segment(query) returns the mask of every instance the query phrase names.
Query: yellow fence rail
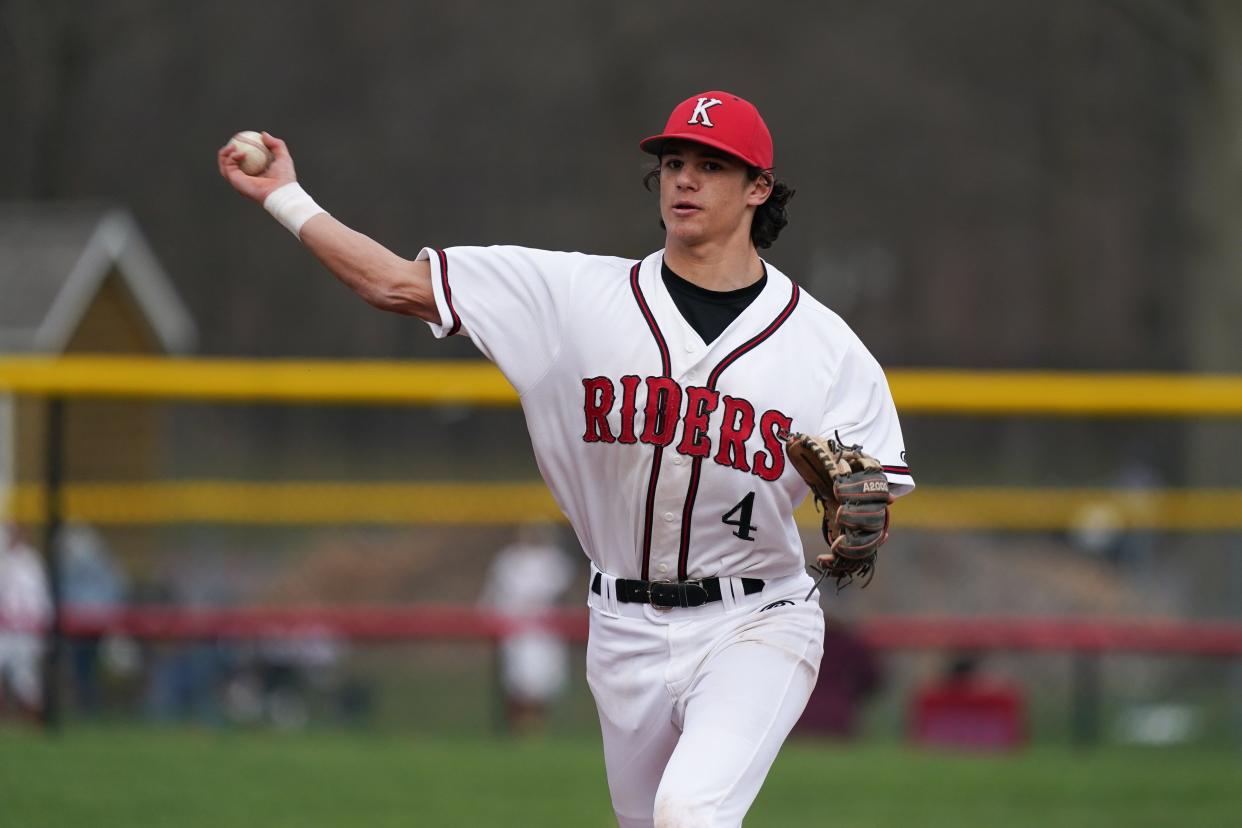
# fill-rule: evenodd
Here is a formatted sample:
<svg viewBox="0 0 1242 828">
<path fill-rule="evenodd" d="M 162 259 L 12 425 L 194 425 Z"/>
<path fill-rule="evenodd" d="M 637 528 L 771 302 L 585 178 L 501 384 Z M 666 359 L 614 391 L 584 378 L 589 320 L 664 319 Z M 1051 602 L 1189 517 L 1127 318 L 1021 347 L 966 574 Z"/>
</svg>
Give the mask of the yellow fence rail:
<svg viewBox="0 0 1242 828">
<path fill-rule="evenodd" d="M 514 406 L 518 397 L 493 365 L 478 359 L 410 362 L 73 357 L 0 357 L 0 393 L 61 398 L 131 398 L 225 403 L 358 404 Z M 542 482 L 476 483 L 449 481 L 382 483 L 201 481 L 69 484 L 61 488 L 61 515 L 103 525 L 158 525 L 196 522 L 265 525 L 314 524 L 505 524 L 562 519 Z M 1099 417 L 1242 417 L 1242 376 L 904 369 L 887 374 L 902 414 Z M 1067 530 L 1088 521 L 1121 529 L 1203 531 L 1242 530 L 1242 489 L 1139 490 L 1044 488 L 924 488 L 895 506 L 895 519 L 903 527 L 920 529 Z M 22 483 L 7 490 L 7 514 L 25 523 L 42 520 L 47 504 L 42 486 Z M 813 526 L 818 520 L 809 502 L 797 514 L 802 525 Z"/>
<path fill-rule="evenodd" d="M 104 525 L 165 525 L 191 523 L 262 525 L 386 524 L 512 524 L 563 519 L 543 482 L 491 482 L 429 481 L 413 483 L 289 482 L 245 482 L 232 479 L 128 484 L 67 484 L 62 492 L 63 517 Z M 1135 490 L 1096 488 L 1004 488 L 924 487 L 894 505 L 894 523 L 903 529 L 1047 531 L 1067 530 L 1085 523 L 1121 530 L 1242 531 L 1242 489 Z M 23 522 L 39 522 L 45 512 L 43 487 L 23 483 L 11 492 L 14 517 Z M 801 526 L 817 526 L 819 518 L 809 500 L 796 514 Z"/>
<path fill-rule="evenodd" d="M 469 404 L 483 406 L 515 406 L 516 395 L 493 364 L 478 360 L 387 362 L 357 361 L 182 359 L 147 357 L 73 357 L 0 357 L 0 393 L 70 397 L 119 397 L 242 403 L 260 402 L 360 404 Z M 887 373 L 894 397 L 903 414 L 1019 416 L 1242 417 L 1242 376 L 1202 375 L 901 369 Z"/>
</svg>

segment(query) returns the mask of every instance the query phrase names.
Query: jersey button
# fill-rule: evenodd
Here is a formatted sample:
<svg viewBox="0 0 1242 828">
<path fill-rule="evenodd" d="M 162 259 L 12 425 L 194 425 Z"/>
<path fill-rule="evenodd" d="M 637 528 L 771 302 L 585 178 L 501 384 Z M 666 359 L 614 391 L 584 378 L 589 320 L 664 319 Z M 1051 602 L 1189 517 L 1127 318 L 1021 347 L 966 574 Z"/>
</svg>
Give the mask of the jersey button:
<svg viewBox="0 0 1242 828">
<path fill-rule="evenodd" d="M 694 345 L 688 342 L 685 346 L 685 351 L 688 353 L 692 353 L 697 349 Z"/>
<path fill-rule="evenodd" d="M 664 515 L 664 520 L 667 522 L 672 522 L 674 519 L 674 514 L 671 512 L 666 512 Z"/>
<path fill-rule="evenodd" d="M 674 457 L 673 461 L 674 465 L 683 465 L 685 459 L 679 455 Z"/>
<path fill-rule="evenodd" d="M 667 573 L 668 569 L 668 564 L 659 564 L 657 568 L 660 573 Z"/>
</svg>

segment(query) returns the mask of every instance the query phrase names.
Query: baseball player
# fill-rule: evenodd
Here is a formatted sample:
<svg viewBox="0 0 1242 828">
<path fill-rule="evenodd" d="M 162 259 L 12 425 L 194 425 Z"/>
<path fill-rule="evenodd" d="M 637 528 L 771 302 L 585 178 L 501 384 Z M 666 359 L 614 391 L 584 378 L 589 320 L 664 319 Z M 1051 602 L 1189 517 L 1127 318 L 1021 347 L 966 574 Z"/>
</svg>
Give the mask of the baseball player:
<svg viewBox="0 0 1242 828">
<path fill-rule="evenodd" d="M 520 396 L 539 469 L 591 561 L 587 677 L 598 708 L 613 808 L 620 826 L 739 826 L 815 684 L 822 652 L 823 620 L 792 513 L 808 489 L 786 452 L 788 434 L 833 435 L 840 445 L 862 445 L 884 468 L 859 490 L 884 489 L 877 513 L 886 533 L 888 497 L 913 489 L 896 412 L 881 368 L 843 321 L 760 256 L 786 224 L 785 205 L 792 192 L 773 176 L 773 140 L 756 107 L 736 95 L 714 90 L 690 97 L 673 109 L 664 131 L 640 142 L 657 161 L 646 182 L 657 189 L 665 247 L 639 260 L 511 247 L 425 248 L 410 262 L 327 215 L 299 186 L 285 142 L 263 133 L 275 161 L 256 177 L 240 172 L 237 150 L 225 146 L 218 154 L 219 171 L 237 191 L 261 204 L 343 282 L 375 307 L 423 319 L 437 337 L 465 335 L 498 366 Z"/>
</svg>

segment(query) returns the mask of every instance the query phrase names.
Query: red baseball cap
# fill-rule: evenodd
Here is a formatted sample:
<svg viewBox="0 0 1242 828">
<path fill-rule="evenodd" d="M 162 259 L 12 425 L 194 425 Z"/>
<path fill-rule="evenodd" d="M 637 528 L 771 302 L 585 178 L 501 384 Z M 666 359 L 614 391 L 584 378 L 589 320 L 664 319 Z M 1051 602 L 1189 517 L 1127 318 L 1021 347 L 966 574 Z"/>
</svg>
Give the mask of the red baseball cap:
<svg viewBox="0 0 1242 828">
<path fill-rule="evenodd" d="M 707 145 L 723 151 L 744 161 L 748 164 L 765 170 L 773 167 L 774 153 L 771 134 L 755 106 L 739 96 L 724 91 L 710 91 L 689 97 L 672 111 L 663 133 L 649 137 L 639 143 L 643 151 L 657 155 L 661 153 L 665 142 L 675 139 L 685 140 Z"/>
</svg>

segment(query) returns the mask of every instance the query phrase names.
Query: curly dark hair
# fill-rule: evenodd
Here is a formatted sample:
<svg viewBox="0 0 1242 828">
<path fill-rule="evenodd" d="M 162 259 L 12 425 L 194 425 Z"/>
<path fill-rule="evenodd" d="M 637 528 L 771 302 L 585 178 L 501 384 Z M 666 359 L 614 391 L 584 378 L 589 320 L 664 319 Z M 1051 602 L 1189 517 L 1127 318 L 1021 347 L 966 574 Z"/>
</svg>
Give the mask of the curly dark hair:
<svg viewBox="0 0 1242 828">
<path fill-rule="evenodd" d="M 788 224 L 787 205 L 794 195 L 796 191 L 785 183 L 776 179 L 771 171 L 755 166 L 747 166 L 748 180 L 753 181 L 764 175 L 772 182 L 771 194 L 765 202 L 757 207 L 752 222 L 750 234 L 752 241 L 758 249 L 767 249 L 775 242 L 783 228 Z M 658 161 L 657 165 L 644 175 L 643 184 L 646 190 L 651 191 L 653 184 L 659 180 L 661 169 Z M 662 218 L 660 222 L 661 229 L 666 229 Z"/>
</svg>

